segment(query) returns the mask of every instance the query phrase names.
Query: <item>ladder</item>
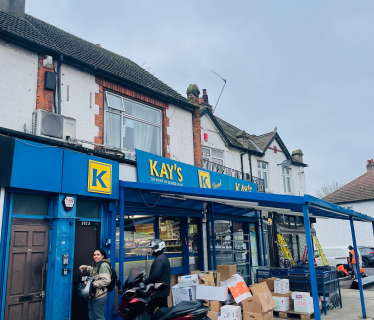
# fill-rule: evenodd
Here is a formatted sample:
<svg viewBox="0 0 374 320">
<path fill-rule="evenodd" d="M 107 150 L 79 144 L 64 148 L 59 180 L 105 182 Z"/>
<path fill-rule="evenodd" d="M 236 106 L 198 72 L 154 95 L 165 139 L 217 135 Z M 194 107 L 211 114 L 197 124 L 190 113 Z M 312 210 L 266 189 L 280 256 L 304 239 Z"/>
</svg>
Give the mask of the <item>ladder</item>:
<svg viewBox="0 0 374 320">
<path fill-rule="evenodd" d="M 307 246 L 305 246 L 303 255 L 302 260 L 305 264 L 308 264 L 308 257 Z M 317 266 L 316 260 L 314 257 L 314 265 Z"/>
<path fill-rule="evenodd" d="M 315 244 L 319 252 L 319 257 L 322 265 L 324 266 L 328 266 L 329 264 L 327 260 L 323 250 L 316 235 L 313 235 L 312 237 Z"/>
<path fill-rule="evenodd" d="M 278 243 L 281 249 L 284 256 L 290 261 L 291 265 L 295 265 L 295 263 L 289 249 L 287 244 L 283 236 L 284 235 L 278 234 L 277 233 Z"/>
</svg>

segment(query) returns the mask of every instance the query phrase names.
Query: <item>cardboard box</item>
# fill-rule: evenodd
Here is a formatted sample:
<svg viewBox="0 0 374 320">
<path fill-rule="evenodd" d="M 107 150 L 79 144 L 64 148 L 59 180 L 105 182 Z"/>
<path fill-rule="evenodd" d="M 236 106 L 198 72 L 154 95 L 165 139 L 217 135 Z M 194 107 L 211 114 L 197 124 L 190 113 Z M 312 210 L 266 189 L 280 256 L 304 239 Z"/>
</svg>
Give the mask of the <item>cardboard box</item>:
<svg viewBox="0 0 374 320">
<path fill-rule="evenodd" d="M 222 302 L 221 301 L 217 301 L 213 300 L 209 302 L 209 304 L 211 311 L 218 312 L 220 312 L 222 306 Z"/>
<path fill-rule="evenodd" d="M 208 286 L 220 286 L 220 274 L 218 272 L 214 272 L 210 271 L 209 272 L 205 272 L 205 276 L 204 281 L 205 279 L 205 285 Z"/>
<path fill-rule="evenodd" d="M 217 301 L 225 301 L 229 299 L 228 287 L 225 285 L 219 287 L 207 286 L 203 285 L 200 285 L 196 286 L 196 299 L 199 300 L 209 300 L 213 298 Z"/>
<path fill-rule="evenodd" d="M 199 284 L 198 277 L 198 275 L 196 274 L 191 274 L 193 275 L 179 276 L 178 279 L 178 283 L 179 287 L 186 287 L 195 286 Z"/>
<path fill-rule="evenodd" d="M 299 312 L 310 313 L 314 312 L 313 301 L 312 299 L 307 299 L 309 300 L 294 300 L 294 308 L 295 312 Z"/>
<path fill-rule="evenodd" d="M 289 297 L 291 301 L 292 293 L 292 291 L 289 292 L 285 294 L 280 294 L 272 292 L 271 293 L 273 297 Z"/>
<path fill-rule="evenodd" d="M 170 289 L 170 293 L 167 299 L 167 301 L 168 307 L 172 307 L 173 305 L 172 290 L 173 289 Z"/>
<path fill-rule="evenodd" d="M 277 307 L 276 306 L 275 302 L 269 290 L 268 292 L 263 292 L 253 296 L 253 297 L 247 299 L 242 302 L 243 311 L 245 312 L 260 313 L 265 313 L 273 310 Z"/>
<path fill-rule="evenodd" d="M 178 276 L 176 275 L 172 275 L 170 278 L 171 281 L 170 286 L 171 287 L 172 287 L 178 284 Z"/>
<path fill-rule="evenodd" d="M 273 311 L 270 311 L 266 313 L 260 313 L 244 312 L 243 315 L 243 320 L 273 320 Z"/>
<path fill-rule="evenodd" d="M 195 301 L 196 299 L 196 286 L 186 287 L 179 287 L 179 285 L 176 285 L 172 287 L 172 292 L 173 302 L 174 306 L 175 306 L 182 301 Z"/>
<path fill-rule="evenodd" d="M 237 274 L 237 270 L 236 265 L 218 265 L 217 268 L 217 272 L 221 273 L 220 274 L 220 279 L 221 281 L 225 281 L 232 277 L 235 274 Z"/>
<path fill-rule="evenodd" d="M 308 292 L 293 292 L 292 295 L 292 299 L 295 300 L 307 300 L 311 298 L 310 293 Z"/>
<path fill-rule="evenodd" d="M 207 317 L 211 319 L 212 320 L 218 320 L 218 319 L 220 315 L 220 313 L 218 312 L 208 311 Z"/>
<path fill-rule="evenodd" d="M 276 309 L 273 310 L 278 311 L 283 311 L 281 312 L 288 311 L 290 308 L 290 298 L 288 297 L 281 297 L 273 296 L 274 301 L 276 305 Z"/>
<path fill-rule="evenodd" d="M 221 319 L 240 320 L 241 320 L 241 308 L 240 306 L 226 305 L 221 308 L 221 316 L 220 314 Z"/>
<path fill-rule="evenodd" d="M 237 304 L 244 300 L 252 296 L 244 280 L 240 275 L 236 274 L 235 275 L 226 281 L 225 282 L 234 298 Z"/>
<path fill-rule="evenodd" d="M 278 279 L 274 277 L 266 279 L 259 279 L 258 283 L 266 282 L 267 285 L 270 291 L 274 291 L 274 281 Z"/>
<path fill-rule="evenodd" d="M 267 292 L 270 291 L 268 287 L 266 282 L 262 282 L 262 283 L 255 284 L 251 286 L 249 288 L 253 295 L 256 295 L 263 292 Z"/>
<path fill-rule="evenodd" d="M 274 280 L 274 291 L 275 293 L 284 294 L 288 293 L 290 291 L 289 288 L 289 280 L 287 279 L 278 279 Z"/>
</svg>

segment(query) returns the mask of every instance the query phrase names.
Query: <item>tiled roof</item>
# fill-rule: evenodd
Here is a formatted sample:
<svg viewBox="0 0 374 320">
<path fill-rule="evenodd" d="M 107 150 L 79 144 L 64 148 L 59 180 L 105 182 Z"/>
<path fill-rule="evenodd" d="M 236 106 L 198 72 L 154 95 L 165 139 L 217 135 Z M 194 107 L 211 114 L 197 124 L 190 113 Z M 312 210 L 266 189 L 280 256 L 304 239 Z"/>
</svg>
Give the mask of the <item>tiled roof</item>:
<svg viewBox="0 0 374 320">
<path fill-rule="evenodd" d="M 66 56 L 90 65 L 94 68 L 115 74 L 120 77 L 134 82 L 162 93 L 184 101 L 188 101 L 184 97 L 147 71 L 132 61 L 128 59 L 80 38 L 36 18 L 26 14 L 24 19 L 0 11 L 0 33 L 2 33 L 29 41 L 46 47 L 51 50 L 58 51 Z"/>
<path fill-rule="evenodd" d="M 345 185 L 332 193 L 328 195 L 322 199 L 333 203 L 344 203 L 349 202 L 369 200 L 374 199 L 374 172 L 369 171 L 364 174 L 356 179 Z"/>
<path fill-rule="evenodd" d="M 264 152 L 269 143 L 276 133 L 276 131 L 274 131 L 272 132 L 266 133 L 262 135 L 257 136 L 253 135 L 250 136 L 250 139 L 258 145 L 260 149 Z"/>
<path fill-rule="evenodd" d="M 244 148 L 246 148 L 239 141 L 236 137 L 237 136 L 239 131 L 241 131 L 240 129 L 226 122 L 218 117 L 214 116 L 214 117 L 218 123 L 225 135 L 232 145 L 237 147 Z M 250 140 L 249 142 L 248 148 L 253 151 L 257 152 L 261 152 L 257 146 Z"/>
</svg>

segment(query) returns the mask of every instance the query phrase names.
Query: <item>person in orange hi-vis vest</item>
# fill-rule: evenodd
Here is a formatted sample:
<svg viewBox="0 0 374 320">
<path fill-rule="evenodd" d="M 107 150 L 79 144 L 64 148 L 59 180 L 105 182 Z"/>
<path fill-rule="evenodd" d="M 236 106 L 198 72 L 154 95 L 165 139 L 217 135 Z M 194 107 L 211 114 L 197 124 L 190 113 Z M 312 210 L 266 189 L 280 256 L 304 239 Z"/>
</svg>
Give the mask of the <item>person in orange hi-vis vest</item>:
<svg viewBox="0 0 374 320">
<path fill-rule="evenodd" d="M 351 267 L 354 274 L 354 278 L 357 278 L 357 272 L 356 263 L 356 259 L 354 249 L 350 244 L 349 248 L 350 252 L 349 253 L 349 259 L 350 267 Z"/>
</svg>

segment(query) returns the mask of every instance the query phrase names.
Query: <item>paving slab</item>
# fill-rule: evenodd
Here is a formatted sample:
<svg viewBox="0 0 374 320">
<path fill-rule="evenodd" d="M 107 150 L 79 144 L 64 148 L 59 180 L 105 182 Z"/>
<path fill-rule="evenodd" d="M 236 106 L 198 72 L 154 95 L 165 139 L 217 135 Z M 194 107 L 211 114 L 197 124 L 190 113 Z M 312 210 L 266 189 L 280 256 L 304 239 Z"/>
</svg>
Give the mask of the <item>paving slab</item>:
<svg viewBox="0 0 374 320">
<path fill-rule="evenodd" d="M 362 314 L 361 307 L 359 290 L 341 289 L 342 297 L 343 308 L 337 308 L 333 310 L 328 310 L 326 317 L 323 313 L 321 319 L 324 320 L 337 320 L 335 319 L 344 320 L 352 320 L 363 319 Z M 374 320 L 374 291 L 368 291 L 364 290 L 364 294 L 365 300 L 367 320 Z M 275 317 L 273 319 L 281 319 Z"/>
</svg>

